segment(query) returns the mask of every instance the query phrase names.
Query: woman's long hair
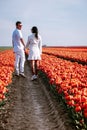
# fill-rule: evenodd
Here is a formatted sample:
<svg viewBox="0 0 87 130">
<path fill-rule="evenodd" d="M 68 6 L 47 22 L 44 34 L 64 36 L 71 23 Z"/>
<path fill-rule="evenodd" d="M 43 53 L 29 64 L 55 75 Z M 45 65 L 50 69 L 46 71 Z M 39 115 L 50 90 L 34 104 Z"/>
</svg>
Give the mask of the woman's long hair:
<svg viewBox="0 0 87 130">
<path fill-rule="evenodd" d="M 35 34 L 35 36 L 38 40 L 38 28 L 35 26 L 33 26 L 31 30 L 33 34 L 34 32 Z"/>
</svg>

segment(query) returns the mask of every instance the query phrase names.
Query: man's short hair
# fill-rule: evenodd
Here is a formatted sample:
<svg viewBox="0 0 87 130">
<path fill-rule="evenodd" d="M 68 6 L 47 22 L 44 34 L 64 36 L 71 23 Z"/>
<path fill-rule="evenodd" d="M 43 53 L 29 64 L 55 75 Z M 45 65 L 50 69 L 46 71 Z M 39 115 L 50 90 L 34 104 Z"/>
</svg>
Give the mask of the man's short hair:
<svg viewBox="0 0 87 130">
<path fill-rule="evenodd" d="M 21 21 L 17 21 L 16 24 L 17 27 L 19 25 L 17 24 L 22 24 L 22 22 Z"/>
</svg>

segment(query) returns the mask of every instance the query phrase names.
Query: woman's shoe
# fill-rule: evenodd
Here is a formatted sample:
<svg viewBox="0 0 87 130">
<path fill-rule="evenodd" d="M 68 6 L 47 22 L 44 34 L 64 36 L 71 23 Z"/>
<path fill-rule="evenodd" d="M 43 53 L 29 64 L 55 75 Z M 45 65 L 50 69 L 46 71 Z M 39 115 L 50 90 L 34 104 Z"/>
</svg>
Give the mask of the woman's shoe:
<svg viewBox="0 0 87 130">
<path fill-rule="evenodd" d="M 33 75 L 31 78 L 31 80 L 33 80 L 37 79 L 37 75 Z"/>
</svg>

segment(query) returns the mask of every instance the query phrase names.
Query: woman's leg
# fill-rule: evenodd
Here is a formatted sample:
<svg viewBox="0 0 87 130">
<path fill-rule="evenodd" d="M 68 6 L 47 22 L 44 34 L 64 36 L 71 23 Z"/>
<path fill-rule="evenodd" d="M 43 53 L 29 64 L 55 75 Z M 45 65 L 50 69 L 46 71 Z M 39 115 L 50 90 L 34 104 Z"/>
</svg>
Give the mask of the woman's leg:
<svg viewBox="0 0 87 130">
<path fill-rule="evenodd" d="M 34 66 L 35 62 L 34 60 L 29 61 L 31 62 L 31 69 L 33 76 L 35 73 L 35 64 Z"/>
<path fill-rule="evenodd" d="M 40 61 L 39 60 L 35 60 L 35 72 L 36 76 L 38 73 L 39 63 Z"/>
<path fill-rule="evenodd" d="M 35 75 L 37 75 L 37 60 L 35 60 Z"/>
<path fill-rule="evenodd" d="M 32 75 L 31 80 L 33 80 L 37 79 L 37 60 L 32 60 L 31 63 L 31 68 L 33 76 Z"/>
</svg>

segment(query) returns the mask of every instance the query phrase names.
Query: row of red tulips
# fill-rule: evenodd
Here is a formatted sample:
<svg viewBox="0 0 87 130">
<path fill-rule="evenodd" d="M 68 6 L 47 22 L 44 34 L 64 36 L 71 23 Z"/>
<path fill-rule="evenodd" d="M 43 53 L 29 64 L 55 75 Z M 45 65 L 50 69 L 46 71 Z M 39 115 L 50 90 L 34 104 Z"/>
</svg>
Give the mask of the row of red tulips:
<svg viewBox="0 0 87 130">
<path fill-rule="evenodd" d="M 80 118 L 76 120 L 77 123 L 78 121 L 80 125 L 85 126 L 86 129 L 87 127 L 87 126 L 85 122 L 87 117 L 87 66 L 84 66 L 75 62 L 75 64 L 73 61 L 73 63 L 69 61 L 61 59 L 51 55 L 43 54 L 42 57 L 42 61 L 39 69 L 44 72 L 47 76 L 49 80 L 49 83 L 56 86 L 56 91 L 57 89 L 58 94 L 62 95 L 64 100 L 65 100 L 67 106 L 71 108 L 73 108 L 73 112 L 77 114 L 78 116 L 80 113 Z"/>
<path fill-rule="evenodd" d="M 75 115 L 71 115 L 77 117 L 81 117 L 80 118 L 76 118 L 76 122 L 80 124 L 80 126 L 84 127 L 85 130 L 87 129 L 86 118 L 87 120 L 87 66 L 84 66 L 75 62 L 75 64 L 73 61 L 73 63 L 69 61 L 63 60 L 51 55 L 42 54 L 42 62 L 40 63 L 40 67 L 39 69 L 46 74 L 49 80 L 49 83 L 56 86 L 56 89 L 59 95 L 63 95 L 62 96 L 66 104 L 70 109 L 72 108 Z M 6 86 L 12 82 L 12 73 L 14 70 L 14 55 L 12 50 L 5 50 L 7 51 L 0 52 L 0 101 L 1 101 L 5 98 L 5 94 L 8 90 Z"/>
<path fill-rule="evenodd" d="M 0 54 L 0 103 L 4 98 L 5 100 L 5 96 L 6 92 L 8 92 L 7 86 L 12 82 L 12 73 L 14 70 L 14 55 L 12 50 L 4 50 L 6 51 L 1 51 Z"/>
<path fill-rule="evenodd" d="M 84 49 L 79 48 L 75 49 L 77 48 L 43 48 L 43 53 L 51 54 L 56 56 L 71 60 L 79 62 L 86 64 L 87 64 L 87 48 L 82 48 Z"/>
</svg>

